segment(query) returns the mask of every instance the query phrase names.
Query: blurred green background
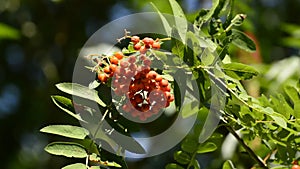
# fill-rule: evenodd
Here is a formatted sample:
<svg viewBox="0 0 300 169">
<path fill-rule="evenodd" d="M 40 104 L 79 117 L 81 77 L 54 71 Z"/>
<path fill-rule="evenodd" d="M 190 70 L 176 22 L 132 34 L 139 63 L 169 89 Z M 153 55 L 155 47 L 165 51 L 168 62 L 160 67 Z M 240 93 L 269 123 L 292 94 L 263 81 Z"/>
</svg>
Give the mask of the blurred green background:
<svg viewBox="0 0 300 169">
<path fill-rule="evenodd" d="M 55 107 L 49 96 L 60 92 L 53 86 L 60 82 L 71 81 L 74 66 L 80 49 L 91 35 L 105 24 L 120 17 L 133 13 L 153 10 L 148 0 L 85 0 L 0 0 L 0 131 L 1 135 L 0 140 L 1 159 L 0 168 L 5 169 L 50 169 L 59 168 L 71 162 L 67 158 L 50 156 L 43 149 L 45 145 L 55 138 L 44 134 L 39 133 L 39 129 L 49 124 L 58 124 L 77 123 L 59 109 Z M 248 17 L 242 28 L 255 39 L 260 51 L 252 55 L 233 50 L 236 55 L 236 59 L 248 63 L 253 63 L 261 65 L 270 65 L 262 68 L 266 75 L 275 66 L 273 72 L 269 73 L 270 78 L 266 80 L 265 76 L 261 76 L 259 88 L 265 91 L 271 89 L 276 90 L 284 78 L 278 79 L 275 72 L 279 73 L 284 66 L 290 71 L 289 77 L 298 76 L 300 67 L 296 65 L 291 69 L 289 65 L 294 62 L 299 62 L 300 34 L 300 21 L 299 17 L 300 0 L 237 0 L 236 5 L 236 13 L 246 13 Z M 163 164 L 172 159 L 172 151 L 159 157 L 129 163 L 131 168 L 162 168 Z M 202 8 L 210 8 L 211 0 L 180 0 L 181 4 L 186 13 L 193 14 Z M 167 0 L 152 0 L 163 12 L 170 12 Z M 286 60 L 276 68 L 277 60 Z M 200 163 L 205 166 L 207 161 L 200 159 Z"/>
</svg>

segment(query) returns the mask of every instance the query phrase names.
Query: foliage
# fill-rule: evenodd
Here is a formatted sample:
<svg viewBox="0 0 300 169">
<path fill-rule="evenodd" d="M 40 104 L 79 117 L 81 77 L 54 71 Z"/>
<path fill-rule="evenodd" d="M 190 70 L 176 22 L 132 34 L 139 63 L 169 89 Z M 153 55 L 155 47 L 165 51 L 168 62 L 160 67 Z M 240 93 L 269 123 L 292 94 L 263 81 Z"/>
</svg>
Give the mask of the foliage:
<svg viewBox="0 0 300 169">
<path fill-rule="evenodd" d="M 300 83 L 284 86 L 284 93 L 279 93 L 274 96 L 268 96 L 262 95 L 256 98 L 248 94 L 242 82 L 260 74 L 257 70 L 250 66 L 241 63 L 231 62 L 231 57 L 228 48 L 233 45 L 248 52 L 255 52 L 255 44 L 246 34 L 236 29 L 246 18 L 245 14 L 233 15 L 234 0 L 213 0 L 212 8 L 208 10 L 204 9 L 200 11 L 193 23 L 193 27 L 189 29 L 186 18 L 181 8 L 175 0 L 169 0 L 175 21 L 173 25 L 157 10 L 171 42 L 170 52 L 158 52 L 151 50 L 145 54 L 154 61 L 160 62 L 165 67 L 176 66 L 178 62 L 184 61 L 190 68 L 180 68 L 183 72 L 190 72 L 197 81 L 201 103 L 197 108 L 191 104 L 184 105 L 180 103 L 187 98 L 180 91 L 178 86 L 183 85 L 171 80 L 175 99 L 176 113 L 185 118 L 198 114 L 197 121 L 192 131 L 181 143 L 180 149 L 174 152 L 174 161 L 166 165 L 166 169 L 201 168 L 196 155 L 218 151 L 218 132 L 210 131 L 205 131 L 206 125 L 200 122 L 209 119 L 211 113 L 222 120 L 217 127 L 225 129 L 236 138 L 243 149 L 253 160 L 252 165 L 258 168 L 289 168 L 294 160 L 298 160 L 296 155 L 299 150 L 300 138 L 299 132 L 300 126 Z M 54 103 L 60 108 L 84 124 L 92 123 L 82 127 L 63 125 L 53 125 L 44 128 L 40 131 L 75 139 L 74 142 L 58 142 L 50 143 L 44 150 L 55 155 L 62 155 L 68 157 L 85 158 L 91 163 L 81 164 L 73 164 L 64 168 L 86 168 L 86 166 L 101 167 L 109 166 L 127 168 L 126 163 L 118 156 L 117 161 L 101 161 L 106 156 L 101 156 L 102 148 L 95 140 L 99 137 L 114 148 L 117 143 L 102 127 L 105 120 L 109 121 L 115 129 L 129 136 L 134 127 L 138 127 L 138 125 L 130 123 L 121 118 L 114 120 L 112 114 L 117 113 L 111 99 L 107 99 L 102 90 L 113 87 L 109 81 L 104 83 L 100 83 L 93 89 L 78 84 L 68 83 L 61 83 L 57 85 L 58 89 L 68 94 L 97 103 L 104 112 L 100 120 L 93 107 L 89 107 L 85 105 L 78 105 L 67 98 L 60 96 L 52 96 Z M 258 138 L 260 144 L 267 148 L 265 155 L 260 156 L 246 144 Z M 120 148 L 120 152 L 128 151 L 140 153 L 146 151 L 132 138 L 130 142 L 136 144 L 137 149 L 130 149 L 124 145 Z M 176 72 L 161 70 L 163 76 L 176 76 L 185 79 L 191 78 L 187 76 L 179 76 L 180 71 Z M 127 48 L 122 50 L 124 54 L 141 53 L 143 51 L 134 49 L 130 43 Z M 223 165 L 224 169 L 236 168 L 232 161 L 225 161 Z M 170 53 L 177 55 L 181 60 L 174 59 L 169 61 Z M 84 113 L 74 113 L 74 107 L 80 107 Z M 186 85 L 187 90 L 193 91 L 193 87 Z M 237 134 L 237 130 L 243 133 L 243 138 Z M 99 120 L 94 123 L 89 120 L 94 118 Z M 212 90 L 218 94 L 211 95 Z M 91 117 L 86 117 L 88 112 Z"/>
</svg>

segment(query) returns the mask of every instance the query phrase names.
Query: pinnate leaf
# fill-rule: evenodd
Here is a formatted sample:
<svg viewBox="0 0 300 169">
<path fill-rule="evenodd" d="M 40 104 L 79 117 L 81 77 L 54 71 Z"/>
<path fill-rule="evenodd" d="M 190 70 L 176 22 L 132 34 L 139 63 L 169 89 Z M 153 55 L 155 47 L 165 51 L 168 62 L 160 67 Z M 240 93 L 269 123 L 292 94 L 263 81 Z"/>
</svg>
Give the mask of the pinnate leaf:
<svg viewBox="0 0 300 169">
<path fill-rule="evenodd" d="M 87 155 L 87 153 L 83 146 L 79 144 L 71 142 L 54 142 L 49 144 L 45 147 L 45 151 L 51 154 L 56 155 L 60 155 L 68 157 L 81 158 L 85 158 Z"/>
<path fill-rule="evenodd" d="M 244 33 L 238 30 L 234 29 L 232 29 L 232 39 L 233 37 L 232 43 L 238 47 L 248 52 L 252 52 L 256 51 L 256 46 L 254 42 Z"/>
<path fill-rule="evenodd" d="M 224 64 L 222 69 L 224 70 L 227 75 L 233 78 L 240 80 L 244 80 L 251 79 L 253 76 L 257 76 L 258 75 L 258 71 L 252 67 L 251 66 L 240 63 L 234 63 L 236 62 L 232 63 Z"/>
<path fill-rule="evenodd" d="M 71 164 L 64 167 L 61 169 L 87 169 L 87 166 L 85 164 L 79 163 L 74 163 L 76 164 Z"/>
<path fill-rule="evenodd" d="M 84 139 L 90 133 L 86 129 L 81 127 L 68 125 L 50 125 L 52 126 L 47 126 L 41 129 L 40 131 L 46 133 L 54 134 L 70 138 L 80 139 Z"/>
<path fill-rule="evenodd" d="M 222 169 L 235 169 L 235 168 L 231 160 L 228 160 L 224 162 Z"/>
<path fill-rule="evenodd" d="M 206 153 L 215 151 L 217 148 L 217 147 L 214 143 L 210 142 L 208 142 L 201 144 L 198 148 L 197 153 Z"/>
<path fill-rule="evenodd" d="M 69 94 L 80 97 L 97 102 L 100 105 L 104 107 L 107 105 L 99 98 L 98 93 L 96 90 L 88 88 L 88 87 L 79 84 L 73 83 L 61 83 L 56 85 L 57 88 L 62 91 Z"/>
</svg>

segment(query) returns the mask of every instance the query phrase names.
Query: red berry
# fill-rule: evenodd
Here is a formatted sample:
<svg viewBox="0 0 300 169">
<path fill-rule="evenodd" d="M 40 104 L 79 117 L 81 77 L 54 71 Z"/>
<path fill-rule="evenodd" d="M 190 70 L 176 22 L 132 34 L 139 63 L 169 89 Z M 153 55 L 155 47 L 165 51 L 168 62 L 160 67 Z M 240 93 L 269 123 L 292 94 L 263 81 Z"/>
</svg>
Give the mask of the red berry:
<svg viewBox="0 0 300 169">
<path fill-rule="evenodd" d="M 104 67 L 103 71 L 108 74 L 112 73 L 111 72 L 110 68 L 108 67 L 110 66 L 105 66 L 107 67 Z"/>
<path fill-rule="evenodd" d="M 152 46 L 153 49 L 160 49 L 160 43 L 158 42 L 154 42 Z"/>
<path fill-rule="evenodd" d="M 300 169 L 300 166 L 298 164 L 294 164 L 296 165 L 293 165 L 291 169 Z"/>
<path fill-rule="evenodd" d="M 146 59 L 143 61 L 144 65 L 149 66 L 151 65 L 151 60 L 150 59 Z"/>
<path fill-rule="evenodd" d="M 157 75 L 158 74 L 154 71 L 150 71 L 146 76 L 146 78 L 151 79 L 155 79 Z"/>
<path fill-rule="evenodd" d="M 161 83 L 159 83 L 161 87 L 167 87 L 168 85 L 168 81 L 164 79 L 161 79 L 163 80 L 159 82 Z"/>
<path fill-rule="evenodd" d="M 131 40 L 134 44 L 137 44 L 140 40 L 141 39 L 137 36 L 133 36 L 132 35 Z"/>
<path fill-rule="evenodd" d="M 157 75 L 155 78 L 155 81 L 158 82 L 162 81 L 162 76 L 161 75 Z"/>
<path fill-rule="evenodd" d="M 141 94 L 136 94 L 134 97 L 134 99 L 138 104 L 141 103 L 142 103 L 143 99 Z"/>
<path fill-rule="evenodd" d="M 129 104 L 128 105 L 127 103 L 123 105 L 122 108 L 125 112 L 129 112 L 131 108 Z"/>
<path fill-rule="evenodd" d="M 139 43 L 138 43 L 134 45 L 134 49 L 137 50 L 141 50 L 139 49 L 143 46 Z"/>
<path fill-rule="evenodd" d="M 103 83 L 106 83 L 108 79 L 108 75 L 104 73 L 99 73 L 98 76 L 98 80 Z"/>
<path fill-rule="evenodd" d="M 121 67 L 126 68 L 128 67 L 129 63 L 126 61 L 121 61 L 120 64 Z"/>
<path fill-rule="evenodd" d="M 124 56 L 122 52 L 117 52 L 113 55 L 118 59 L 121 60 Z"/>
<path fill-rule="evenodd" d="M 113 64 L 118 65 L 119 61 L 119 59 L 117 57 L 113 56 L 110 58 L 110 63 Z"/>
<path fill-rule="evenodd" d="M 115 72 L 117 70 L 118 66 L 114 64 L 111 64 L 109 67 L 111 72 Z"/>
<path fill-rule="evenodd" d="M 173 102 L 175 98 L 174 99 L 174 95 L 171 94 L 170 99 L 169 97 L 168 102 Z"/>
<path fill-rule="evenodd" d="M 135 56 L 131 56 L 128 58 L 128 62 L 131 63 L 135 63 L 136 61 L 136 57 Z"/>
<path fill-rule="evenodd" d="M 144 45 L 145 43 L 146 48 L 148 48 L 153 45 L 154 41 L 152 38 L 145 37 L 143 40 Z"/>
<path fill-rule="evenodd" d="M 145 46 L 141 46 L 139 50 L 141 54 L 145 54 L 147 52 L 147 48 Z"/>
</svg>

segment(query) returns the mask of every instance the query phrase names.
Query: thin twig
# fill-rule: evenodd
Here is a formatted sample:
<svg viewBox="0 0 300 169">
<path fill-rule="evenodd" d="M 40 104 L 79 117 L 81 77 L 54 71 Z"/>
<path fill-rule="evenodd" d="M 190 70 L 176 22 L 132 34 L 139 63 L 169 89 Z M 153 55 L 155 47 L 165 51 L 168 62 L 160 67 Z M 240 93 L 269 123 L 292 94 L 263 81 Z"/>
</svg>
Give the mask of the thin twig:
<svg viewBox="0 0 300 169">
<path fill-rule="evenodd" d="M 236 132 L 231 126 L 225 125 L 226 129 L 234 136 L 243 147 L 250 156 L 251 158 L 257 162 L 259 166 L 265 169 L 269 169 L 268 168 L 265 162 L 255 154 L 251 148 L 247 145 L 246 144 L 243 139 L 241 139 L 239 135 Z"/>
</svg>

